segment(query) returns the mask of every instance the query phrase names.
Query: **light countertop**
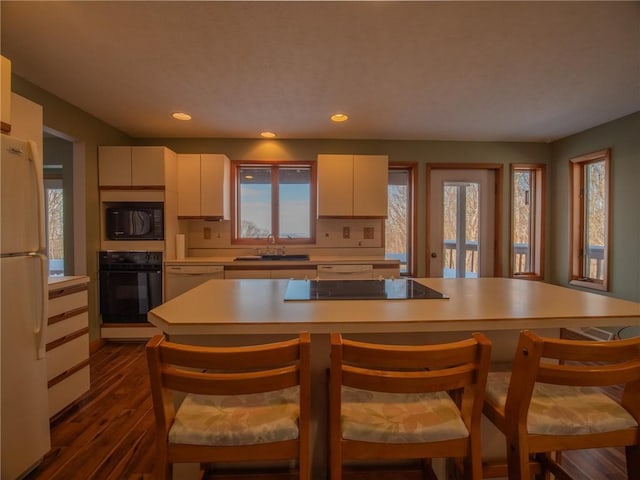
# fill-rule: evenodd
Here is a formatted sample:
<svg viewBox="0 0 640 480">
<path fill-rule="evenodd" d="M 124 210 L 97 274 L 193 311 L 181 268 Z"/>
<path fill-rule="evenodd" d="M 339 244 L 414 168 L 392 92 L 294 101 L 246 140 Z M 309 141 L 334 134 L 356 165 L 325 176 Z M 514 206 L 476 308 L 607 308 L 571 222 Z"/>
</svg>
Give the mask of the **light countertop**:
<svg viewBox="0 0 640 480">
<path fill-rule="evenodd" d="M 171 335 L 194 335 L 260 333 L 296 333 L 304 330 L 312 333 L 347 332 L 436 332 L 459 331 L 516 330 L 527 328 L 549 328 L 595 326 L 640 325 L 640 303 L 632 302 L 545 283 L 505 278 L 451 279 L 422 278 L 416 280 L 451 297 L 447 299 L 413 300 L 373 300 L 299 301 L 287 302 L 283 300 L 288 280 L 211 280 L 152 310 L 148 315 L 149 322 Z"/>
<path fill-rule="evenodd" d="M 364 264 L 385 265 L 394 266 L 399 265 L 399 261 L 386 259 L 376 256 L 361 256 L 355 257 L 333 256 L 318 256 L 310 255 L 310 260 L 234 260 L 238 256 L 228 257 L 223 257 L 219 256 L 213 257 L 186 257 L 182 259 L 165 260 L 165 264 L 170 265 L 191 265 L 195 264 L 210 265 L 239 266 L 237 265 L 271 265 L 275 266 L 282 265 L 304 265 L 315 266 L 321 264 Z"/>
<path fill-rule="evenodd" d="M 48 280 L 49 290 L 56 289 L 65 288 L 83 284 L 91 282 L 89 276 L 56 276 L 54 277 L 49 277 Z"/>
</svg>

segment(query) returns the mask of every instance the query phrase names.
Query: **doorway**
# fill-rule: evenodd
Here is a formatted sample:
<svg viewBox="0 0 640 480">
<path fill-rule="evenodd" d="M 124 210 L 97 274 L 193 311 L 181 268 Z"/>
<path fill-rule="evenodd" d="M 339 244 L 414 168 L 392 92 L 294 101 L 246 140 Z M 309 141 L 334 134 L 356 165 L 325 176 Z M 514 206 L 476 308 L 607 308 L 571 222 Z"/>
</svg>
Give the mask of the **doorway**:
<svg viewBox="0 0 640 480">
<path fill-rule="evenodd" d="M 501 192 L 502 172 L 502 165 L 445 164 L 427 166 L 427 260 L 426 271 L 428 277 L 461 278 L 470 278 L 499 276 L 501 272 L 499 246 Z"/>
</svg>

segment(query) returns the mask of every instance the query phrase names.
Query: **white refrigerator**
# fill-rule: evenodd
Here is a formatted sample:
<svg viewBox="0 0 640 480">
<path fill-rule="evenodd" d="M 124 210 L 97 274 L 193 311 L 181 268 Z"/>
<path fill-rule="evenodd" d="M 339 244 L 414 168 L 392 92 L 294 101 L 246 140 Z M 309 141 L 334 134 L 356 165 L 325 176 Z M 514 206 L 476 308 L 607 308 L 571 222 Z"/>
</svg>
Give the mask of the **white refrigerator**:
<svg viewBox="0 0 640 480">
<path fill-rule="evenodd" d="M 44 196 L 42 174 L 42 161 L 34 142 L 19 140 L 3 134 L 1 138 L 0 202 L 0 335 L 1 399 L 0 438 L 0 479 L 7 480 L 19 478 L 39 464 L 50 448 L 48 407 L 47 374 L 45 360 L 45 332 L 47 320 L 48 280 L 44 218 Z"/>
</svg>

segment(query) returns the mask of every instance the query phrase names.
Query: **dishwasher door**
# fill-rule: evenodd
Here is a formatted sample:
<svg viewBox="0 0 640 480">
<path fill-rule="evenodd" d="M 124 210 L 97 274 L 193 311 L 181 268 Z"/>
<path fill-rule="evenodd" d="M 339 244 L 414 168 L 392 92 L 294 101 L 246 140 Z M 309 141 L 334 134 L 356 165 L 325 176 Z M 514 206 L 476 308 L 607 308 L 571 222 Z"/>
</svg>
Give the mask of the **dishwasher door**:
<svg viewBox="0 0 640 480">
<path fill-rule="evenodd" d="M 211 279 L 224 279 L 224 267 L 219 265 L 167 265 L 165 268 L 165 280 L 166 284 L 165 301 L 170 300 L 183 293 Z"/>
<path fill-rule="evenodd" d="M 317 269 L 318 279 L 334 280 L 351 279 L 373 279 L 374 277 L 373 265 L 365 265 L 361 264 L 351 265 L 338 264 L 334 265 L 318 265 Z"/>
</svg>

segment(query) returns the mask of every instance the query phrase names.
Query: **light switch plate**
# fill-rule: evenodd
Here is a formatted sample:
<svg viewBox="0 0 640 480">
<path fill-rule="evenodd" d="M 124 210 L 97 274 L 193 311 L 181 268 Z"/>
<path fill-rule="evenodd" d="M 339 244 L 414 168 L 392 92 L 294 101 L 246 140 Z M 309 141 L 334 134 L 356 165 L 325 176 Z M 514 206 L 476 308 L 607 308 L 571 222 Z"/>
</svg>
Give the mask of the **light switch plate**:
<svg viewBox="0 0 640 480">
<path fill-rule="evenodd" d="M 374 239 L 374 227 L 364 227 L 363 238 L 366 239 Z"/>
</svg>

